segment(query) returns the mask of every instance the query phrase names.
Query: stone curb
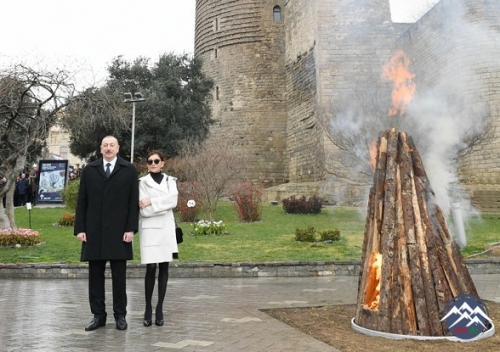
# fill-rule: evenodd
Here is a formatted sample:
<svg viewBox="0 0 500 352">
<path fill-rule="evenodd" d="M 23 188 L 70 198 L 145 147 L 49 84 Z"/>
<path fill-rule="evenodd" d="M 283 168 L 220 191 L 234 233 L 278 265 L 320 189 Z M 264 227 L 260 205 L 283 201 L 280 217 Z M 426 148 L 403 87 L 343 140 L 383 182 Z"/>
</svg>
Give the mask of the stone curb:
<svg viewBox="0 0 500 352">
<path fill-rule="evenodd" d="M 192 262 L 188 263 L 174 262 L 170 265 L 170 277 L 177 278 L 206 278 L 251 277 L 293 277 L 316 276 L 359 276 L 360 261 L 345 262 L 335 261 L 287 261 L 285 262 L 249 262 L 227 263 L 219 262 Z M 45 263 L 23 264 L 0 264 L 0 279 L 79 279 L 88 277 L 88 264 Z M 470 259 L 465 261 L 470 274 L 500 274 L 500 258 L 487 258 L 485 259 Z M 139 264 L 127 264 L 127 278 L 144 278 L 145 265 Z M 110 269 L 105 272 L 110 277 Z"/>
</svg>

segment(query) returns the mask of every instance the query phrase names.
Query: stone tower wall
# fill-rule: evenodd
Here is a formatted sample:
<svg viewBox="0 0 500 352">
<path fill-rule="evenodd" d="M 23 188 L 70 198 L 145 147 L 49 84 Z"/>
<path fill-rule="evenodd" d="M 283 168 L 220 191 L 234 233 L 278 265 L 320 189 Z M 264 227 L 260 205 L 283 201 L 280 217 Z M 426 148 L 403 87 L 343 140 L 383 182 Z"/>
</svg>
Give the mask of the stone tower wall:
<svg viewBox="0 0 500 352">
<path fill-rule="evenodd" d="M 277 22 L 273 21 L 273 9 L 276 5 L 280 6 L 283 14 L 283 1 L 255 0 L 198 0 L 196 9 L 195 54 L 203 59 L 206 74 L 214 79 L 215 89 L 212 109 L 216 123 L 210 130 L 214 137 L 232 140 L 237 151 L 248 154 L 250 159 L 246 174 L 246 180 L 270 186 L 284 183 L 287 177 L 288 161 L 286 157 L 286 103 L 284 51 L 285 47 L 284 34 L 284 21 Z"/>
<path fill-rule="evenodd" d="M 324 177 L 324 154 L 322 138 L 322 132 L 316 122 L 317 92 L 317 53 L 315 49 L 315 44 L 317 27 L 315 19 L 317 2 L 304 0 L 287 1 L 285 5 L 286 37 L 286 75 L 288 120 L 287 121 L 287 144 L 288 174 L 290 182 L 308 182 L 320 180 Z"/>
<path fill-rule="evenodd" d="M 287 150 L 289 158 L 289 174 L 290 182 L 308 182 L 326 179 L 332 172 L 347 178 L 352 165 L 342 162 L 350 158 L 343 155 L 330 141 L 323 122 L 323 110 L 349 109 L 349 103 L 343 100 L 347 94 L 354 96 L 356 87 L 372 84 L 373 75 L 379 78 L 383 63 L 390 57 L 393 50 L 395 39 L 409 26 L 393 24 L 390 20 L 389 2 L 385 0 L 358 1 L 320 0 L 312 1 L 298 0 L 285 2 L 287 87 L 288 96 L 287 107 L 288 115 L 287 138 Z"/>
<path fill-rule="evenodd" d="M 336 204 L 358 204 L 363 201 L 365 188 L 367 179 L 357 180 L 353 183 L 348 180 L 359 178 L 358 166 L 352 164 L 358 162 L 331 142 L 330 137 L 332 133 L 342 133 L 342 131 L 327 131 L 329 118 L 336 113 L 342 113 L 350 109 L 350 105 L 359 103 L 345 98 L 356 96 L 358 87 L 372 87 L 374 78 L 379 79 L 383 64 L 392 54 L 396 39 L 409 25 L 393 24 L 390 20 L 389 2 L 384 0 L 370 1 L 360 1 L 318 0 L 314 1 L 296 0 L 285 2 L 287 89 L 288 94 L 287 107 L 288 116 L 287 133 L 287 152 L 289 160 L 289 179 L 291 183 L 288 187 L 297 190 L 296 194 L 300 194 L 299 189 L 304 189 L 296 183 L 307 182 L 329 202 Z M 330 180 L 319 187 L 311 183 L 319 180 Z M 379 131 L 374 131 L 375 138 Z M 389 92 L 386 97 L 389 101 Z M 368 162 L 365 166 L 368 170 Z"/>
<path fill-rule="evenodd" d="M 432 90 L 438 87 L 460 92 L 454 104 L 470 109 L 472 114 L 480 114 L 484 106 L 488 110 L 489 122 L 487 138 L 470 152 L 460 159 L 459 180 L 469 191 L 476 206 L 484 210 L 500 210 L 500 169 L 499 165 L 500 155 L 500 66 L 497 60 L 500 55 L 500 28 L 497 23 L 500 12 L 500 2 L 493 0 L 442 0 L 417 23 L 398 39 L 397 44 L 405 50 L 412 59 L 418 91 Z"/>
<path fill-rule="evenodd" d="M 474 106 L 478 95 L 489 109 L 491 126 L 489 139 L 460 160 L 460 182 L 468 187 L 477 203 L 482 209 L 500 209 L 500 169 L 497 165 L 500 157 L 500 83 L 498 58 L 500 53 L 498 19 L 500 0 L 442 0 L 415 24 L 398 24 L 391 22 L 389 0 L 197 0 L 195 54 L 203 59 L 205 72 L 215 80 L 213 114 L 217 122 L 211 130 L 214 135 L 233 141 L 236 149 L 252 154 L 247 173 L 249 180 L 269 186 L 281 184 L 278 192 L 283 195 L 300 194 L 305 189 L 319 193 L 332 203 L 357 205 L 362 204 L 366 178 L 359 180 L 358 163 L 363 162 L 340 150 L 330 139 L 324 128 L 326 111 L 334 117 L 349 110 L 351 102 L 360 103 L 355 99 L 381 99 L 364 94 L 380 79 L 382 68 L 396 50 L 403 49 L 411 58 L 419 92 L 444 83 L 451 86 L 457 84 L 464 86 L 462 104 Z M 273 22 L 273 6 L 281 6 L 282 22 Z M 485 33 L 477 39 L 470 34 L 480 28 Z M 389 102 L 389 90 L 380 95 Z M 459 15 L 469 19 L 466 26 Z M 332 132 L 343 134 L 343 129 Z M 341 197 L 346 202 L 337 202 Z M 375 136 L 379 131 L 371 131 Z"/>
</svg>

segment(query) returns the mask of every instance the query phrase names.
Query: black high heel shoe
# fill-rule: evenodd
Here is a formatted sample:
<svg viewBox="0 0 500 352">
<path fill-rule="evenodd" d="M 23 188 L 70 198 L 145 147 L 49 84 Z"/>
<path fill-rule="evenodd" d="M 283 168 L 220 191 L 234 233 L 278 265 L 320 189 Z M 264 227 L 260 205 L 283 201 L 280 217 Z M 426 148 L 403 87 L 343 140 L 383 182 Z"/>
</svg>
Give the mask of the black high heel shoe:
<svg viewBox="0 0 500 352">
<path fill-rule="evenodd" d="M 164 325 L 163 314 L 162 310 L 159 310 L 157 306 L 156 311 L 156 316 L 155 325 L 158 326 L 162 326 Z"/>
<path fill-rule="evenodd" d="M 143 325 L 146 327 L 148 327 L 152 325 L 152 308 L 146 308 L 146 310 L 144 314 L 144 318 Z"/>
</svg>

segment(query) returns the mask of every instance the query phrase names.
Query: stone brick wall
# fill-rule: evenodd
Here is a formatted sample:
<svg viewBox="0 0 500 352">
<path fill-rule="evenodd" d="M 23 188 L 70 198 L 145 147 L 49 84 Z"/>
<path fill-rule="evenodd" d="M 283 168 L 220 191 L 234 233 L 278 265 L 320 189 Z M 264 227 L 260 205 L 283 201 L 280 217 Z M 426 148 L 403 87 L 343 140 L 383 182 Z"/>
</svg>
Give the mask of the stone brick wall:
<svg viewBox="0 0 500 352">
<path fill-rule="evenodd" d="M 297 182 L 310 182 L 322 179 L 324 159 L 321 142 L 321 132 L 317 126 L 315 114 L 316 108 L 317 90 L 315 38 L 316 28 L 315 24 L 316 10 L 316 1 L 297 0 L 285 2 L 286 44 L 286 70 L 287 100 L 287 138 L 288 180 L 293 184 Z"/>
<path fill-rule="evenodd" d="M 196 278 L 247 277 L 296 277 L 319 276 L 359 276 L 360 261 L 345 262 L 333 261 L 288 261 L 284 262 L 207 263 L 194 263 L 174 262 L 170 264 L 169 273 L 170 278 Z M 88 279 L 88 264 L 6 264 L 0 266 L 0 280 L 5 279 Z M 470 259 L 466 261 L 467 267 L 471 274 L 500 274 L 500 260 L 495 258 L 488 259 Z M 145 274 L 145 265 L 137 264 L 127 264 L 127 278 L 143 278 Z M 109 265 L 105 273 L 107 278 L 111 279 L 111 271 Z"/>
<path fill-rule="evenodd" d="M 285 1 L 286 47 L 285 55 L 286 65 L 287 108 L 288 117 L 287 122 L 287 139 L 288 179 L 289 183 L 285 187 L 291 187 L 297 192 L 296 182 L 309 182 L 321 179 L 323 175 L 324 156 L 322 150 L 321 133 L 316 122 L 317 88 L 317 68 L 315 42 L 316 38 L 316 2 L 304 0 Z M 281 189 L 276 194 L 284 195 Z"/>
<path fill-rule="evenodd" d="M 462 106 L 471 115 L 481 114 L 484 106 L 488 112 L 489 131 L 488 138 L 472 149 L 472 151 L 460 159 L 460 183 L 470 191 L 474 204 L 483 210 L 500 210 L 500 139 L 500 66 L 497 59 L 500 55 L 500 28 L 498 24 L 498 17 L 500 13 L 500 2 L 492 0 L 442 0 L 417 23 L 401 36 L 397 42 L 411 57 L 418 91 L 446 90 L 457 93 L 451 105 Z M 457 117 L 457 124 L 461 121 Z"/>
<path fill-rule="evenodd" d="M 277 194 L 300 195 L 299 183 L 325 181 L 318 188 L 320 193 L 330 204 L 347 205 L 362 205 L 371 177 L 359 170 L 366 167 L 366 158 L 353 155 L 332 142 L 331 133 L 341 135 L 346 132 L 340 127 L 326 134 L 325 127 L 331 119 L 338 119 L 354 105 L 370 99 L 389 102 L 390 90 L 389 85 L 372 88 L 379 83 L 382 67 L 396 50 L 403 49 L 411 57 L 419 91 L 427 91 L 438 84 L 453 87 L 457 84 L 464 87 L 458 102 L 475 114 L 481 109 L 478 99 L 489 109 L 490 121 L 489 139 L 478 146 L 460 160 L 460 181 L 471 193 L 477 205 L 486 210 L 500 209 L 500 117 L 499 36 L 498 15 L 500 11 L 500 0 L 442 0 L 414 25 L 392 23 L 388 0 L 279 0 L 197 0 L 195 53 L 204 59 L 206 72 L 215 80 L 216 89 L 212 106 L 216 123 L 211 130 L 213 134 L 233 141 L 236 149 L 251 154 L 252 158 L 248 166 L 247 179 L 268 186 L 281 185 L 279 190 L 270 189 L 269 198 Z M 282 21 L 274 23 L 272 13 L 275 5 L 281 6 Z M 366 132 L 376 138 L 380 130 Z M 478 29 L 484 34 L 476 37 Z"/>
<path fill-rule="evenodd" d="M 329 119 L 342 119 L 352 111 L 359 111 L 361 106 L 368 105 L 381 98 L 389 102 L 390 92 L 381 95 L 375 87 L 379 84 L 382 68 L 394 51 L 394 40 L 409 26 L 391 23 L 389 2 L 384 0 L 339 1 L 335 0 L 317 1 L 316 19 L 317 25 L 316 48 L 317 56 L 318 98 L 319 109 L 316 116 L 320 119 L 327 118 L 327 127 Z M 345 134 L 342 129 L 331 128 L 324 137 L 325 162 L 327 171 L 324 177 L 325 181 L 321 189 L 321 196 L 331 204 L 361 206 L 366 196 L 367 187 L 372 181 L 368 166 L 368 145 L 359 142 L 347 151 L 342 150 L 325 137 Z M 372 139 L 376 139 L 381 130 L 369 130 Z M 369 109 L 375 112 L 381 103 L 377 102 Z M 368 173 L 359 172 L 365 169 Z M 385 110 L 380 118 L 384 118 Z M 358 116 L 360 120 L 366 116 Z M 359 158 L 360 152 L 365 154 Z M 356 153 L 358 157 L 352 157 Z"/>
<path fill-rule="evenodd" d="M 283 1 L 256 0 L 206 0 L 197 2 L 195 41 L 195 54 L 203 59 L 205 72 L 214 79 L 216 87 L 212 107 L 216 124 L 211 128 L 212 136 L 231 140 L 236 150 L 250 156 L 246 178 L 250 181 L 270 186 L 285 182 L 288 161 L 285 156 L 286 148 L 286 105 L 284 47 L 284 21 L 277 22 L 273 21 L 273 7 L 280 4 L 283 13 Z"/>
</svg>

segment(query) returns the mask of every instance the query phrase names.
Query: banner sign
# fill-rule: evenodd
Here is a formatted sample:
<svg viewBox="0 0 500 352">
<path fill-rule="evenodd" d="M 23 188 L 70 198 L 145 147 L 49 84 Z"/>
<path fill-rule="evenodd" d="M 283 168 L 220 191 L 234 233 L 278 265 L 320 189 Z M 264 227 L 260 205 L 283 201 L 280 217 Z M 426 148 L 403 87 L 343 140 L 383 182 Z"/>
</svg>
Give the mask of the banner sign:
<svg viewBox="0 0 500 352">
<path fill-rule="evenodd" d="M 67 183 L 68 173 L 68 160 L 39 160 L 39 185 L 37 195 L 37 200 L 40 202 L 63 202 L 62 195 L 61 193 Z"/>
</svg>

